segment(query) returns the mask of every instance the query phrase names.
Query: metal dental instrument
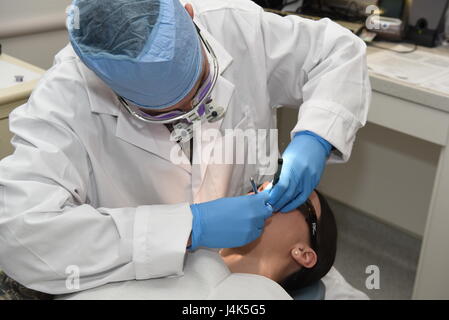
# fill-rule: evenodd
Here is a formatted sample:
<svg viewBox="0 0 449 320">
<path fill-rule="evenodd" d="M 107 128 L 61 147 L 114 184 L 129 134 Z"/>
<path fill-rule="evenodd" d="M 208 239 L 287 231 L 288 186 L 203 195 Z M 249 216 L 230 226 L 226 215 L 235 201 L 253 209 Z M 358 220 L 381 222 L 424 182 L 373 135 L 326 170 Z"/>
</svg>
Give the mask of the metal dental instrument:
<svg viewBox="0 0 449 320">
<path fill-rule="evenodd" d="M 282 168 L 283 160 L 284 159 L 280 158 L 278 160 L 278 168 L 274 177 L 272 184 L 273 187 L 278 183 L 280 176 Z"/>
<path fill-rule="evenodd" d="M 250 180 L 253 190 L 253 192 L 256 194 L 258 194 L 258 191 L 255 183 L 253 178 L 251 177 L 250 176 Z"/>
</svg>

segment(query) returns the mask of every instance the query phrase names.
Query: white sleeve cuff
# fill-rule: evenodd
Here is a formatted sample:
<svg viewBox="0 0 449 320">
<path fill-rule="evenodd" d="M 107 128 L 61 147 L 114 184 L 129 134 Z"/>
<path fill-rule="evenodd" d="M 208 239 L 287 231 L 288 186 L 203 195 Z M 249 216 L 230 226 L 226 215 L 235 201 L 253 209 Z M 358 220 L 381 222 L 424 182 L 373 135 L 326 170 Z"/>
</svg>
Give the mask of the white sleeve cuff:
<svg viewBox="0 0 449 320">
<path fill-rule="evenodd" d="M 144 279 L 179 275 L 183 275 L 183 266 L 187 243 L 192 227 L 192 214 L 188 203 L 181 204 L 141 206 L 137 208 L 134 227 L 133 254 L 133 260 L 135 267 L 136 279 Z"/>
<path fill-rule="evenodd" d="M 332 150 L 329 160 L 330 163 L 346 162 L 350 157 L 357 130 L 363 126 L 356 118 L 343 107 L 335 103 L 328 101 L 311 100 L 306 102 L 300 107 L 298 117 L 298 123 L 291 132 L 291 137 L 298 132 L 307 130 L 313 132 L 329 142 L 336 150 Z"/>
</svg>

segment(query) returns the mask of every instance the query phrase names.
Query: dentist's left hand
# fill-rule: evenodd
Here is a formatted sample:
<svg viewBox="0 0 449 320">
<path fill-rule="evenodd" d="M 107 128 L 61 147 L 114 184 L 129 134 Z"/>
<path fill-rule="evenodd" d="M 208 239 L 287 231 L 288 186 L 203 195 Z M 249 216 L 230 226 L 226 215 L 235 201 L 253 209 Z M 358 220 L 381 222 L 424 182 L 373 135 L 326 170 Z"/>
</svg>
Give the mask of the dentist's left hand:
<svg viewBox="0 0 449 320">
<path fill-rule="evenodd" d="M 268 202 L 272 205 L 274 212 L 288 212 L 298 208 L 301 204 L 305 202 L 319 182 L 324 170 L 326 162 L 333 146 L 324 139 L 309 131 L 303 131 L 296 134 L 282 155 L 283 161 L 282 169 L 278 183 L 270 189 L 270 196 Z"/>
</svg>

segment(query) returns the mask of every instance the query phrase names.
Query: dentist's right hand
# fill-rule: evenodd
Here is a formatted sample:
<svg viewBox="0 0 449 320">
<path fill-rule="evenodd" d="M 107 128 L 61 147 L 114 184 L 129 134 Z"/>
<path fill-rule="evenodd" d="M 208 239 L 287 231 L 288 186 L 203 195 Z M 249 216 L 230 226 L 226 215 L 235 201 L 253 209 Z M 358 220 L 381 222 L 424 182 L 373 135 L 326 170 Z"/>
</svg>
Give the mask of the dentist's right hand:
<svg viewBox="0 0 449 320">
<path fill-rule="evenodd" d="M 248 195 L 231 198 L 223 198 L 208 202 L 197 204 L 192 204 L 190 207 L 193 215 L 192 232 L 191 236 L 192 242 L 190 249 L 193 250 L 201 246 L 212 248 L 229 248 L 242 246 L 258 238 L 261 234 L 265 224 L 265 220 L 271 216 L 273 212 L 270 205 L 266 204 L 269 197 L 268 191 L 256 194 Z"/>
</svg>

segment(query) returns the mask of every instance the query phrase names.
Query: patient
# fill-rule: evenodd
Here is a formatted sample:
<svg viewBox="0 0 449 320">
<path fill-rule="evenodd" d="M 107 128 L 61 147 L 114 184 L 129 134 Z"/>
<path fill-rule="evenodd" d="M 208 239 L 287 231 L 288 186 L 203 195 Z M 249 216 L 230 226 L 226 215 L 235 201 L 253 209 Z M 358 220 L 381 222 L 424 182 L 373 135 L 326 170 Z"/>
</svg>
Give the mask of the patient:
<svg viewBox="0 0 449 320">
<path fill-rule="evenodd" d="M 290 298 L 285 291 L 290 292 L 305 287 L 321 279 L 331 268 L 335 259 L 337 230 L 333 214 L 324 198 L 314 191 L 308 201 L 298 209 L 287 213 L 276 213 L 266 221 L 266 226 L 260 238 L 242 247 L 221 250 L 219 255 L 211 249 L 200 249 L 186 255 L 183 277 L 160 278 L 136 281 L 127 281 L 107 284 L 103 286 L 56 298 L 63 299 L 256 299 L 286 299 Z M 14 298 L 8 289 L 4 298 Z M 264 183 L 258 190 L 263 191 L 269 183 Z M 51 296 L 43 297 L 36 295 L 31 298 L 51 298 Z M 316 230 L 315 235 L 311 235 L 313 228 Z M 0 300 L 2 295 L 0 289 Z M 30 295 L 25 296 L 30 299 Z"/>
<path fill-rule="evenodd" d="M 225 263 L 233 273 L 249 273 L 261 275 L 276 281 L 288 292 L 305 287 L 317 281 L 327 274 L 334 262 L 336 251 L 337 229 L 334 215 L 323 196 L 314 191 L 307 202 L 296 210 L 286 213 L 276 213 L 266 221 L 265 228 L 260 238 L 242 247 L 221 250 L 220 253 Z M 258 189 L 262 192 L 269 183 L 265 183 Z M 312 231 L 315 227 L 315 233 L 312 237 Z M 317 220 L 312 219 L 315 215 Z"/>
<path fill-rule="evenodd" d="M 260 238 L 244 246 L 230 249 L 221 249 L 219 253 L 211 249 L 200 249 L 187 253 L 184 268 L 184 274 L 180 277 L 163 278 L 113 283 L 60 298 L 67 299 L 191 299 L 195 300 L 210 299 L 261 299 L 291 299 L 294 291 L 314 283 L 326 275 L 331 268 L 335 259 L 337 231 L 334 216 L 325 199 L 318 192 L 313 192 L 306 203 L 296 210 L 286 213 L 276 213 L 266 221 L 265 228 Z M 269 183 L 265 183 L 258 191 L 263 191 Z"/>
</svg>

